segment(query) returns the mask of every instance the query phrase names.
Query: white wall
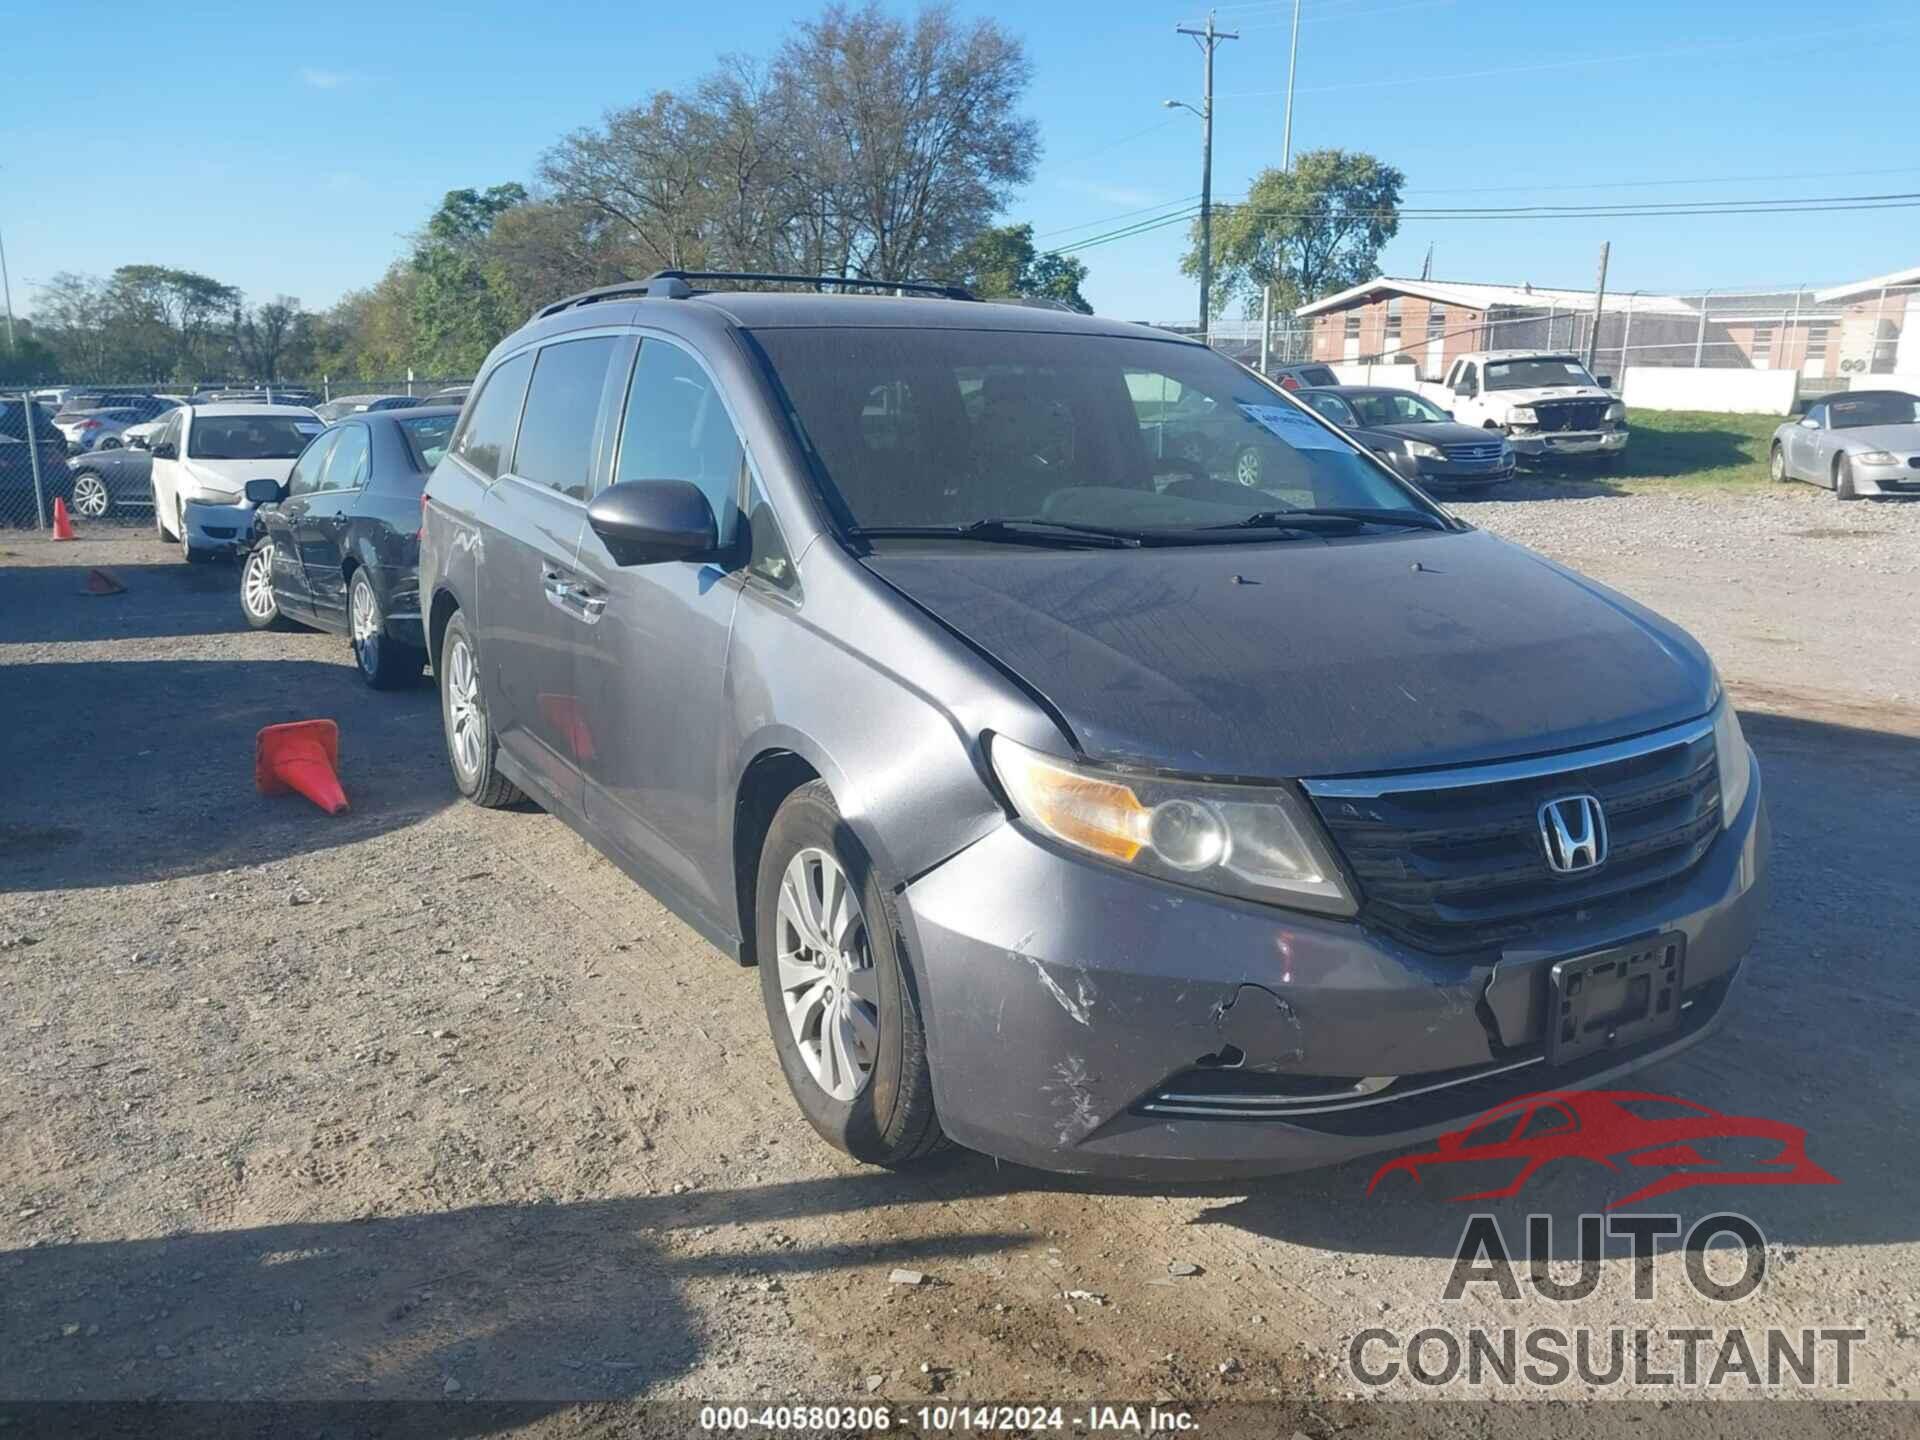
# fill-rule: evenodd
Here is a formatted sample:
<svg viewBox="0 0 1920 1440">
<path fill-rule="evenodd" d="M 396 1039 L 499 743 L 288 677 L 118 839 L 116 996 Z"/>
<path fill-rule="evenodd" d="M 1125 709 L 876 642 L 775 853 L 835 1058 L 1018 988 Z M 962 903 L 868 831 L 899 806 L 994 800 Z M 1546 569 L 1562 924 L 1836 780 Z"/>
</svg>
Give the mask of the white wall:
<svg viewBox="0 0 1920 1440">
<path fill-rule="evenodd" d="M 1388 364 L 1367 364 L 1356 362 L 1336 362 L 1330 367 L 1343 385 L 1380 386 L 1411 390 L 1416 388 L 1418 379 L 1418 366 L 1410 363 Z"/>
<path fill-rule="evenodd" d="M 1728 413 L 1788 415 L 1793 410 L 1800 372 L 1791 369 L 1751 370 L 1650 366 L 1631 366 L 1625 373 L 1622 398 L 1630 409 L 1683 410 Z"/>
</svg>

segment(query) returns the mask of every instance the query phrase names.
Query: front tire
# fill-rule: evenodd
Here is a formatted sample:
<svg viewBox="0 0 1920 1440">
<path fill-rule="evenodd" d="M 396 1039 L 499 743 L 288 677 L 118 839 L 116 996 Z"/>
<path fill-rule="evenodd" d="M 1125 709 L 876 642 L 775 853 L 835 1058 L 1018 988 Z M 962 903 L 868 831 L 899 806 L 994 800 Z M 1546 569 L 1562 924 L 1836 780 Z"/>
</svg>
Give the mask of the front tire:
<svg viewBox="0 0 1920 1440">
<path fill-rule="evenodd" d="M 177 538 L 164 524 L 164 513 L 156 486 L 152 490 L 156 537 L 161 544 L 172 544 Z"/>
<path fill-rule="evenodd" d="M 274 541 L 269 537 L 261 540 L 250 550 L 242 567 L 240 585 L 242 610 L 249 626 L 256 630 L 280 630 L 290 628 L 290 622 L 282 615 L 273 586 Z"/>
<path fill-rule="evenodd" d="M 373 689 L 383 690 L 398 688 L 416 681 L 425 663 L 424 651 L 394 640 L 385 633 L 383 610 L 367 570 L 363 567 L 355 570 L 350 585 L 349 605 L 350 639 L 357 666 L 363 680 Z"/>
<path fill-rule="evenodd" d="M 1776 443 L 1771 448 L 1769 460 L 1769 476 L 1774 483 L 1784 483 L 1789 479 L 1782 445 Z"/>
<path fill-rule="evenodd" d="M 190 565 L 205 563 L 210 557 L 204 553 L 195 550 L 191 545 L 189 529 L 184 518 L 184 501 L 180 501 L 177 517 L 177 537 L 181 556 L 184 562 Z"/>
<path fill-rule="evenodd" d="M 475 644 L 462 614 L 457 611 L 448 623 L 442 642 L 440 663 L 435 667 L 440 683 L 444 730 L 451 768 L 460 794 L 482 808 L 504 808 L 524 800 L 522 792 L 498 770 L 498 745 L 490 726 L 479 679 L 480 671 Z"/>
<path fill-rule="evenodd" d="M 917 992 L 899 933 L 892 896 L 877 879 L 864 849 L 842 819 L 826 782 L 813 781 L 791 794 L 773 818 L 762 852 L 756 891 L 756 943 L 763 997 L 779 1061 L 802 1113 L 824 1140 L 863 1162 L 891 1167 L 911 1164 L 938 1149 L 944 1140 L 934 1109 L 931 1076 Z"/>
<path fill-rule="evenodd" d="M 1834 474 L 1834 487 L 1837 498 L 1842 501 L 1852 501 L 1859 498 L 1853 477 L 1849 457 L 1843 454 L 1835 461 Z"/>
</svg>

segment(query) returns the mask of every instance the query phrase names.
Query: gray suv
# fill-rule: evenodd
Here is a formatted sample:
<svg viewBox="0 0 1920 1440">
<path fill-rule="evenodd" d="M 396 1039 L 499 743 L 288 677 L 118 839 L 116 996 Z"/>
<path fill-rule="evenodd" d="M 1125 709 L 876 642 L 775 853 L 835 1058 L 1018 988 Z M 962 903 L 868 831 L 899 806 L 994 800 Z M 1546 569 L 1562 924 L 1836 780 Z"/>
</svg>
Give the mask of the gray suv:
<svg viewBox="0 0 1920 1440">
<path fill-rule="evenodd" d="M 953 1141 L 1057 1170 L 1200 1178 L 1302 1168 L 1420 1140 L 1521 1092 L 1587 1086 L 1701 1040 L 1720 1017 L 1760 923 L 1769 837 L 1758 769 L 1710 661 L 1690 636 L 1618 594 L 1457 520 L 1278 388 L 1194 342 L 1141 327 L 890 282 L 882 295 L 821 292 L 857 282 L 670 272 L 548 305 L 489 357 L 426 495 L 420 576 L 454 782 L 482 806 L 530 798 L 566 821 L 726 953 L 757 967 L 775 1047 L 802 1112 L 825 1138 L 863 1160 L 898 1165 Z M 1196 398 L 1261 456 L 1257 486 L 1162 445 L 1165 418 Z"/>
</svg>

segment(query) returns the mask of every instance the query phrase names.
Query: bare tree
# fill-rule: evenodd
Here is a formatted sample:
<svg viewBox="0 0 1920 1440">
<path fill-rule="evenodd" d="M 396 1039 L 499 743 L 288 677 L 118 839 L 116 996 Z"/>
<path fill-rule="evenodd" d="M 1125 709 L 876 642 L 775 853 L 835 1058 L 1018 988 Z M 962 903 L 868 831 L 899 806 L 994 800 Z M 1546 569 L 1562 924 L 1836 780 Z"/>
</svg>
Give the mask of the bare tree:
<svg viewBox="0 0 1920 1440">
<path fill-rule="evenodd" d="M 921 10 L 910 22 L 893 17 L 871 2 L 857 11 L 833 5 L 818 20 L 802 23 L 775 63 L 789 90 L 804 98 L 815 122 L 800 132 L 807 147 L 801 169 L 825 179 L 840 222 L 845 272 L 893 280 L 941 265 L 990 222 L 1032 172 L 1039 151 L 1036 122 L 1014 114 L 1032 72 L 1019 41 L 992 21 L 959 22 L 944 4 Z"/>
<path fill-rule="evenodd" d="M 292 352 L 306 341 L 311 319 L 297 298 L 282 295 L 256 306 L 236 308 L 234 319 L 234 344 L 251 377 L 271 382 L 281 378 L 281 368 Z"/>
</svg>

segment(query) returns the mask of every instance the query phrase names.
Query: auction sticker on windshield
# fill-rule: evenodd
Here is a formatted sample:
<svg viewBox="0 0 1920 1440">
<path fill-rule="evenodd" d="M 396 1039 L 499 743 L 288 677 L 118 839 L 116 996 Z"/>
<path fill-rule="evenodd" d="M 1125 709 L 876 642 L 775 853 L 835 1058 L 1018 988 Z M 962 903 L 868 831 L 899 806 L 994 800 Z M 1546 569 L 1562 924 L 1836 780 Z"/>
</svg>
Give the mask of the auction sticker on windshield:
<svg viewBox="0 0 1920 1440">
<path fill-rule="evenodd" d="M 1346 450 L 1348 445 L 1340 437 L 1300 411 L 1291 407 L 1259 405 L 1242 402 L 1236 407 L 1246 416 L 1292 447 Z"/>
</svg>

